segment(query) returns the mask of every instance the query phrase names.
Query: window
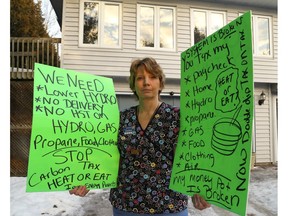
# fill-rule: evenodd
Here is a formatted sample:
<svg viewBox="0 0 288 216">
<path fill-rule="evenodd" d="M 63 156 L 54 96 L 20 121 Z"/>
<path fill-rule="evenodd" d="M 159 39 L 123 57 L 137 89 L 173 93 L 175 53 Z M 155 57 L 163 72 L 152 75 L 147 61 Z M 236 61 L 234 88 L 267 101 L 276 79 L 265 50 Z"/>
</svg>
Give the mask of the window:
<svg viewBox="0 0 288 216">
<path fill-rule="evenodd" d="M 252 15 L 253 36 L 253 52 L 255 56 L 272 56 L 272 48 L 271 37 L 272 39 L 271 30 L 271 17 Z"/>
<path fill-rule="evenodd" d="M 97 47 L 105 47 L 120 48 L 121 44 L 121 4 L 117 3 L 93 1 L 81 0 L 80 3 L 80 23 L 79 46 L 90 47 L 96 46 Z"/>
<path fill-rule="evenodd" d="M 191 18 L 192 28 L 191 28 L 193 32 L 191 32 L 192 38 L 192 45 L 196 44 L 196 43 L 210 35 L 224 26 L 226 22 L 226 15 L 224 12 L 212 11 L 205 10 L 191 9 Z"/>
<path fill-rule="evenodd" d="M 137 49 L 148 49 L 169 50 L 175 50 L 175 9 L 170 7 L 155 6 L 145 5 L 138 5 L 137 12 L 138 10 L 137 25 Z"/>
</svg>

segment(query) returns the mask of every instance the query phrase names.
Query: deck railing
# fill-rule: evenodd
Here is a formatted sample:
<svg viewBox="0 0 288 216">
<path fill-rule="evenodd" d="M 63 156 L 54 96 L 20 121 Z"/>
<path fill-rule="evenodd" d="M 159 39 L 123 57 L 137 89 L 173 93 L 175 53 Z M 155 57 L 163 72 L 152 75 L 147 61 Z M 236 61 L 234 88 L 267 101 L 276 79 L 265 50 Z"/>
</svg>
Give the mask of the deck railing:
<svg viewBox="0 0 288 216">
<path fill-rule="evenodd" d="M 10 37 L 10 75 L 11 79 L 33 79 L 34 75 L 34 64 L 35 62 L 52 66 L 60 67 L 61 38 L 40 38 L 18 37 Z"/>
</svg>

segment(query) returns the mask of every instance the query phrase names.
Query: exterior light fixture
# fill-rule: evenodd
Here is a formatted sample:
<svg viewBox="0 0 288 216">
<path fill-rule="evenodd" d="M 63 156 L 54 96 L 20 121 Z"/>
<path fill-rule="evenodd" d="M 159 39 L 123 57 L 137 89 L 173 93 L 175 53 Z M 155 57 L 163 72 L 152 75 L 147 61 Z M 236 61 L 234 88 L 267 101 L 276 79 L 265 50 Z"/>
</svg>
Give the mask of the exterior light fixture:
<svg viewBox="0 0 288 216">
<path fill-rule="evenodd" d="M 260 105 L 264 104 L 264 102 L 266 98 L 266 96 L 264 92 L 262 90 L 262 94 L 261 92 L 260 97 L 258 103 Z"/>
</svg>

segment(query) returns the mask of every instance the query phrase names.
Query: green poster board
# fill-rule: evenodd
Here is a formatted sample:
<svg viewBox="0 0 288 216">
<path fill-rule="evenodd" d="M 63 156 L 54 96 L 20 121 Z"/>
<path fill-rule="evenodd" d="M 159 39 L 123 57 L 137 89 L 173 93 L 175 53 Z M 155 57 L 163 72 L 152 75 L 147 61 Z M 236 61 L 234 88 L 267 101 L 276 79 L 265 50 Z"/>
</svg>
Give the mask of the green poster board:
<svg viewBox="0 0 288 216">
<path fill-rule="evenodd" d="M 188 195 L 199 193 L 210 203 L 241 215 L 245 215 L 248 195 L 248 186 L 250 179 L 250 161 L 252 146 L 252 134 L 254 106 L 253 95 L 253 73 L 251 27 L 251 13 L 247 12 L 216 32 L 185 51 L 181 55 L 180 133 L 173 166 L 170 188 Z"/>
<path fill-rule="evenodd" d="M 117 182 L 119 159 L 119 154 L 117 146 L 117 139 L 119 123 L 119 110 L 112 79 L 63 69 L 36 63 L 34 77 L 33 115 L 26 189 L 27 192 L 52 191 L 60 191 L 69 190 L 78 185 L 85 185 L 90 189 L 112 188 L 117 186 Z"/>
</svg>

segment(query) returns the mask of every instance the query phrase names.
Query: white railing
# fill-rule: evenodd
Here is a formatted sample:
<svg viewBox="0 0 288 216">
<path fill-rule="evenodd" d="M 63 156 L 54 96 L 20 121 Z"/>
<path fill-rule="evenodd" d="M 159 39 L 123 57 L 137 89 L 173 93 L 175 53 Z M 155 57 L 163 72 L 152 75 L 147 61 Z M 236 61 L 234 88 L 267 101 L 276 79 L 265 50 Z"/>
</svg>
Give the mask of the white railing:
<svg viewBox="0 0 288 216">
<path fill-rule="evenodd" d="M 60 67 L 60 58 L 59 54 L 60 52 L 61 38 L 40 38 L 18 37 L 10 37 L 10 75 L 11 79 L 33 79 L 34 71 L 34 64 L 35 62 L 53 66 Z"/>
</svg>

